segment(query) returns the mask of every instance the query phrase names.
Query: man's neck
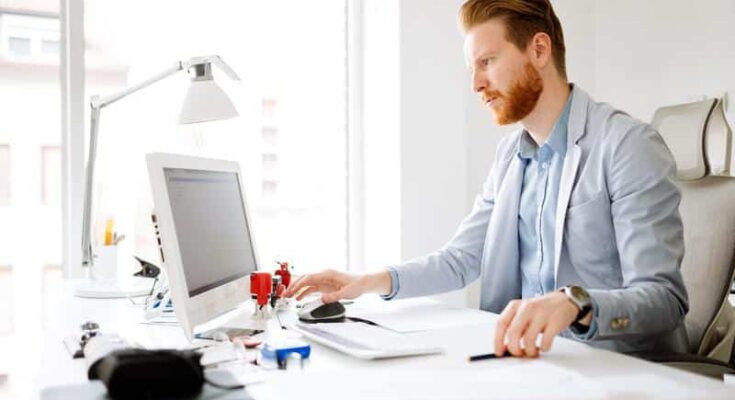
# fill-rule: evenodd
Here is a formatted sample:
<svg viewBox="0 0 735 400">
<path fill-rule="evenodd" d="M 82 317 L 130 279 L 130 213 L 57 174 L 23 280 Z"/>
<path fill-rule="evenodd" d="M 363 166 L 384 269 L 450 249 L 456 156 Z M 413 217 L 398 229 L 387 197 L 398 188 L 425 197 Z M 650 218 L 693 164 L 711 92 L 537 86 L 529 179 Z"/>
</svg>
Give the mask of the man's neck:
<svg viewBox="0 0 735 400">
<path fill-rule="evenodd" d="M 569 84 L 566 80 L 560 79 L 555 79 L 545 83 L 544 88 L 540 96 L 537 104 L 533 111 L 521 121 L 521 125 L 527 130 L 536 143 L 540 146 L 546 142 L 551 134 L 555 124 L 563 110 L 570 94 Z"/>
</svg>

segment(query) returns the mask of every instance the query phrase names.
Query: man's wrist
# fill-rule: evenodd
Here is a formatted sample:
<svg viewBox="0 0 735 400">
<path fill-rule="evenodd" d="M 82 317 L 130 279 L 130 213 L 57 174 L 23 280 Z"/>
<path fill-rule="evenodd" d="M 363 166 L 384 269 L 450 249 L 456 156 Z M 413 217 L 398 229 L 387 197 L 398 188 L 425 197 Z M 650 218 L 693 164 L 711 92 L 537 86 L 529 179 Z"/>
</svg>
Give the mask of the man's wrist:
<svg viewBox="0 0 735 400">
<path fill-rule="evenodd" d="M 375 293 L 384 296 L 391 294 L 392 285 L 392 281 L 391 277 L 390 272 L 386 271 L 382 271 L 380 272 L 368 274 L 363 277 L 366 281 L 366 292 Z"/>
<path fill-rule="evenodd" d="M 576 322 L 587 327 L 589 327 L 591 324 L 593 316 L 593 312 L 591 311 L 590 310 L 582 319 Z"/>
</svg>

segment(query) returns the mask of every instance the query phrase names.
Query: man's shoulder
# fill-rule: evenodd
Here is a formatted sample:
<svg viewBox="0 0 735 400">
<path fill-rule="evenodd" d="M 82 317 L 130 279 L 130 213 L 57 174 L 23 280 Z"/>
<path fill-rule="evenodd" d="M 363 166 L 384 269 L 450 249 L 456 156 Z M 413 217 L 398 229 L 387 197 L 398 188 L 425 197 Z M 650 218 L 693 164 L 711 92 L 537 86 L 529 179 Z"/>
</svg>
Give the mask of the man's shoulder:
<svg viewBox="0 0 735 400">
<path fill-rule="evenodd" d="M 604 166 L 612 168 L 623 169 L 640 173 L 637 168 L 643 165 L 651 171 L 661 168 L 669 169 L 674 168 L 673 159 L 664 140 L 655 128 L 648 123 L 640 120 L 606 103 L 596 102 L 590 99 L 588 104 L 585 128 L 585 134 L 578 143 L 588 155 L 587 160 L 600 160 Z"/>
<path fill-rule="evenodd" d="M 612 145 L 616 144 L 624 140 L 631 135 L 639 135 L 647 131 L 653 130 L 651 125 L 634 117 L 622 110 L 618 109 L 607 103 L 603 102 L 598 102 L 590 99 L 587 109 L 587 116 L 585 130 L 585 134 L 590 139 Z"/>
</svg>

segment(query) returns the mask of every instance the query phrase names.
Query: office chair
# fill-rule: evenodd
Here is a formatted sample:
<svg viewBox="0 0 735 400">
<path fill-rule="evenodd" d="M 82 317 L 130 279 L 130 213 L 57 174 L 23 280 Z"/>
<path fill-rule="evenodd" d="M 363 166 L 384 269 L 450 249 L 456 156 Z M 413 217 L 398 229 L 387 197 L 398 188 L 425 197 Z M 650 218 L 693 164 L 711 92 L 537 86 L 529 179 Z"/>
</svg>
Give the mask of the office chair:
<svg viewBox="0 0 735 400">
<path fill-rule="evenodd" d="M 733 354 L 733 344 L 735 340 L 735 310 L 728 300 L 729 291 L 735 272 L 735 178 L 731 170 L 731 132 L 726 121 L 721 101 L 716 98 L 703 101 L 659 108 L 654 115 L 652 124 L 659 132 L 672 152 L 677 165 L 677 180 L 682 196 L 680 211 L 684 229 L 685 254 L 681 266 L 684 282 L 688 292 L 690 309 L 685 319 L 686 330 L 689 342 L 688 354 L 639 352 L 632 355 L 689 371 L 722 379 L 724 373 L 735 373 Z"/>
</svg>

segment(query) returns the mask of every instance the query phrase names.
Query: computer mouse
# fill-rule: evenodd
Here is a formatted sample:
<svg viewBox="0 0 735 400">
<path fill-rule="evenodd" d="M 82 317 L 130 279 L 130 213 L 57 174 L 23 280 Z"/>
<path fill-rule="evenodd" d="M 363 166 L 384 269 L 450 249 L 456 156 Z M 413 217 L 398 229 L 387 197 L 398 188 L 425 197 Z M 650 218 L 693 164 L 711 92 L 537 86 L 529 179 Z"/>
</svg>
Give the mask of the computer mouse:
<svg viewBox="0 0 735 400">
<path fill-rule="evenodd" d="M 301 321 L 308 322 L 326 322 L 342 320 L 345 316 L 345 307 L 340 302 L 328 303 L 326 304 L 320 299 L 303 304 L 302 310 L 298 311 L 298 316 Z"/>
</svg>

